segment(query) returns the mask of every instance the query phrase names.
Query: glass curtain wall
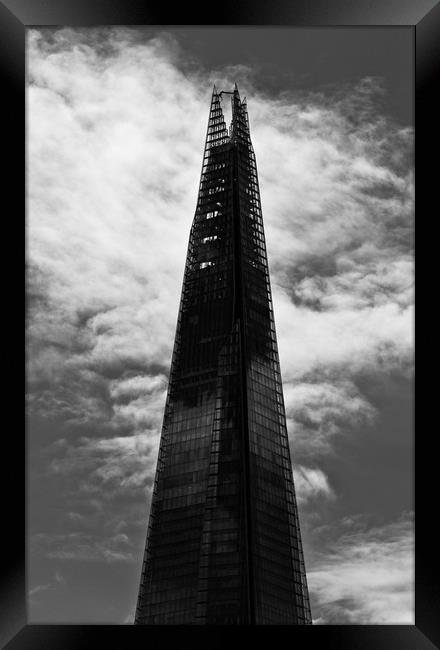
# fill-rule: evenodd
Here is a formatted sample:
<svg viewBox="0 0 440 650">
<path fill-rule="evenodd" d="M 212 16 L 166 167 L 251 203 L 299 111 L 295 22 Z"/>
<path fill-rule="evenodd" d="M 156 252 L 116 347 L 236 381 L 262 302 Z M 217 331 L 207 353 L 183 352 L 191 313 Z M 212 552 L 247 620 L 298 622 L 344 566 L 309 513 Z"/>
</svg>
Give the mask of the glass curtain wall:
<svg viewBox="0 0 440 650">
<path fill-rule="evenodd" d="M 222 110 L 223 94 L 213 89 L 196 213 L 191 228 L 147 537 L 135 623 L 144 624 L 311 624 L 309 603 L 288 442 L 255 157 L 250 138 L 245 99 L 241 101 L 237 88 L 231 93 L 232 121 L 228 130 Z"/>
</svg>

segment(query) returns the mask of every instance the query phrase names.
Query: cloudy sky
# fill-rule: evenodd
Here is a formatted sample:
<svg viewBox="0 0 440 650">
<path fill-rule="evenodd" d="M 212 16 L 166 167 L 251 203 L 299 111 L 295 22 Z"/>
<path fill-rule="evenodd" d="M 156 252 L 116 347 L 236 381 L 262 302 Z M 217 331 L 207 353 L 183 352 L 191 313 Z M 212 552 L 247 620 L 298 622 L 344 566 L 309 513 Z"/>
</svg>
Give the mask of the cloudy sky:
<svg viewBox="0 0 440 650">
<path fill-rule="evenodd" d="M 28 218 L 27 222 L 28 300 L 28 598 L 30 622 L 127 623 L 133 619 L 189 230 L 195 208 L 212 85 L 229 90 L 235 81 L 248 100 L 251 132 L 257 159 L 283 380 L 313 618 L 316 624 L 413 623 L 413 475 L 412 456 L 413 298 L 412 223 L 413 217 L 412 34 L 410 29 L 178 29 L 98 28 L 28 30 Z"/>
</svg>

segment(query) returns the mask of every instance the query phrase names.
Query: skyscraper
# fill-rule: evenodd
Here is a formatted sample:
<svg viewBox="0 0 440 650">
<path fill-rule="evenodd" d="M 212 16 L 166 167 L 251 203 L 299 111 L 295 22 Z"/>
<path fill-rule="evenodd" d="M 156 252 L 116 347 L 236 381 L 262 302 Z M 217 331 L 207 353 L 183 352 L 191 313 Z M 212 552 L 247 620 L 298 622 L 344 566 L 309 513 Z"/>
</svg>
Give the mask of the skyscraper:
<svg viewBox="0 0 440 650">
<path fill-rule="evenodd" d="M 246 104 L 236 88 L 230 94 L 213 90 L 196 211 L 190 235 L 175 339 L 135 622 L 141 624 L 310 624 L 311 618 L 287 432 L 255 157 L 250 137 Z M 223 94 L 231 95 L 232 121 L 228 130 L 222 108 Z"/>
</svg>

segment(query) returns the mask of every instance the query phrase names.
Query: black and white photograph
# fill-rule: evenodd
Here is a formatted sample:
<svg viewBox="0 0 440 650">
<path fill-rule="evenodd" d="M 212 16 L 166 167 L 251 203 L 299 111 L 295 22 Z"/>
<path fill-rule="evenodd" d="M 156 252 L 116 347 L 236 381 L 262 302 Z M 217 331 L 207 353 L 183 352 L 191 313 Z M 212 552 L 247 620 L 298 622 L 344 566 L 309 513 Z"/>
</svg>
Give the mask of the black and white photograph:
<svg viewBox="0 0 440 650">
<path fill-rule="evenodd" d="M 410 27 L 103 26 L 34 26 L 26 29 L 27 209 L 26 234 L 27 277 L 27 611 L 30 624 L 189 625 L 415 625 L 413 376 L 414 366 L 414 34 Z"/>
</svg>

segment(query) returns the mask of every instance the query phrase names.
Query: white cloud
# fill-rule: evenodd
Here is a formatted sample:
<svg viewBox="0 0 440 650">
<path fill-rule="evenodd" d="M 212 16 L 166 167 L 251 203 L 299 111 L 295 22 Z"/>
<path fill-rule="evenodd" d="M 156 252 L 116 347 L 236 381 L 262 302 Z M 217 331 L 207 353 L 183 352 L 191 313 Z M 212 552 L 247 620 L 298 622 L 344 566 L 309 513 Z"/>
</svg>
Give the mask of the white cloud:
<svg viewBox="0 0 440 650">
<path fill-rule="evenodd" d="M 49 583 L 47 584 L 37 585 L 29 590 L 28 593 L 29 597 L 35 596 L 38 593 L 44 591 L 51 588 L 53 584 Z"/>
<path fill-rule="evenodd" d="M 345 519 L 342 523 L 342 534 L 331 544 L 325 544 L 325 538 L 337 530 L 337 526 L 322 528 L 320 536 L 323 546 L 322 552 L 314 557 L 308 568 L 308 584 L 313 597 L 312 605 L 315 623 L 338 624 L 414 624 L 414 545 L 413 522 L 411 516 L 403 515 L 400 519 L 382 526 L 370 527 L 361 517 Z"/>
<path fill-rule="evenodd" d="M 303 306 L 295 306 L 285 292 L 277 288 L 274 292 L 275 313 L 282 371 L 284 380 L 296 379 L 316 370 L 332 369 L 352 376 L 360 372 L 389 372 L 393 370 L 399 371 L 411 365 L 413 352 L 413 340 L 412 307 L 401 308 L 398 304 L 391 302 L 373 307 L 332 310 L 323 312 L 313 310 Z"/>
<path fill-rule="evenodd" d="M 288 427 L 293 446 L 294 453 L 302 457 L 309 457 L 319 452 L 331 450 L 333 436 L 340 434 L 351 435 L 362 425 L 372 425 L 377 414 L 376 408 L 364 398 L 353 382 L 347 380 L 343 381 L 339 379 L 334 381 L 286 383 L 284 387 L 285 402 Z"/>
<path fill-rule="evenodd" d="M 44 584 L 37 585 L 33 587 L 28 590 L 28 596 L 31 602 L 35 600 L 35 596 L 40 593 L 45 591 L 54 589 L 58 586 L 66 584 L 66 581 L 59 571 L 55 571 L 54 581 Z"/>
<path fill-rule="evenodd" d="M 163 389 L 166 384 L 166 377 L 162 375 L 138 375 L 127 379 L 117 380 L 110 383 L 110 393 L 112 398 L 138 396 L 146 393 L 150 393 L 158 389 Z"/>
<path fill-rule="evenodd" d="M 56 582 L 61 584 L 65 584 L 65 579 L 58 570 L 57 572 L 56 570 L 55 577 Z"/>
<path fill-rule="evenodd" d="M 335 495 L 329 483 L 328 478 L 322 470 L 315 468 L 310 468 L 299 465 L 293 465 L 294 477 L 297 501 L 300 506 L 306 502 L 316 498 L 323 499 L 323 498 L 333 500 Z"/>
<path fill-rule="evenodd" d="M 103 539 L 98 539 L 94 536 L 82 533 L 58 534 L 51 535 L 38 533 L 31 536 L 30 543 L 34 555 L 41 555 L 50 559 L 83 561 L 114 562 L 131 562 L 136 559 L 130 541 L 126 535 L 119 534 Z M 56 582 L 64 582 L 58 578 Z"/>
<path fill-rule="evenodd" d="M 66 476 L 73 474 L 83 478 L 79 484 L 78 489 L 90 495 L 94 493 L 109 496 L 130 490 L 136 490 L 151 486 L 154 476 L 159 440 L 159 432 L 157 431 L 123 437 L 101 438 L 82 438 L 74 444 L 68 444 L 62 452 L 58 451 L 55 458 L 51 461 L 50 468 L 52 472 Z"/>
</svg>

